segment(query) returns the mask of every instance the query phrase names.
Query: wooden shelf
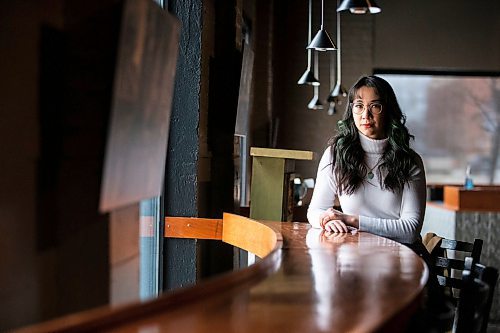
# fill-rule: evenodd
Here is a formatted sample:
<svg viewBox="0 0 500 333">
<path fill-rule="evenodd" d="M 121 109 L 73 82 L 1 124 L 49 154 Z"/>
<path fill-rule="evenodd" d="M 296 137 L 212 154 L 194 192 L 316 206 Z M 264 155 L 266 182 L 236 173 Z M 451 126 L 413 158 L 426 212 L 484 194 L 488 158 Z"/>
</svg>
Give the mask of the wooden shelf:
<svg viewBox="0 0 500 333">
<path fill-rule="evenodd" d="M 496 186 L 478 186 L 471 190 L 467 190 L 460 186 L 444 186 L 444 205 L 448 208 L 455 210 L 480 211 L 500 211 L 500 187 Z"/>
<path fill-rule="evenodd" d="M 313 160 L 314 156 L 314 153 L 310 151 L 294 150 L 277 149 L 269 148 L 251 147 L 250 151 L 250 155 L 253 156 L 266 157 L 279 158 L 299 160 Z"/>
</svg>

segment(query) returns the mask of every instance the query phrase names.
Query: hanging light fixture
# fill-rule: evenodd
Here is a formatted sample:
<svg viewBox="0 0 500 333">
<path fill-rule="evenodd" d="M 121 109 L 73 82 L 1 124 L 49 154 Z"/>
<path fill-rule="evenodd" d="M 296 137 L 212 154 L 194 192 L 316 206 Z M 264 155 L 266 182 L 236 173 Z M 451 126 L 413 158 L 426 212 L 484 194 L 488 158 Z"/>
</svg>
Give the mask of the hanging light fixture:
<svg viewBox="0 0 500 333">
<path fill-rule="evenodd" d="M 347 91 L 341 83 L 341 29 L 340 16 L 340 12 L 337 12 L 336 18 L 337 22 L 337 62 L 336 60 L 337 68 L 337 78 L 336 83 L 334 87 L 327 98 L 328 103 L 334 103 L 340 105 L 341 101 L 338 97 L 347 97 Z M 330 65 L 330 72 L 333 67 L 333 57 L 332 55 Z M 333 81 L 332 74 L 331 76 L 331 82 Z"/>
<path fill-rule="evenodd" d="M 308 104 L 308 108 L 312 110 L 323 110 L 324 106 L 319 97 L 319 86 L 314 86 L 314 93 L 313 97 L 309 103 Z"/>
<path fill-rule="evenodd" d="M 303 74 L 298 81 L 297 84 L 302 85 L 306 85 L 306 84 L 315 86 L 320 85 L 320 83 L 315 77 L 311 70 L 312 53 L 312 49 L 307 49 L 307 68 Z M 312 43 L 311 42 L 312 27 L 311 29 L 312 22 L 312 0 L 309 0 L 309 7 L 308 30 L 308 44 Z"/>
<path fill-rule="evenodd" d="M 321 110 L 324 108 L 322 103 L 319 97 L 319 85 L 315 85 L 314 87 L 313 85 L 313 90 L 314 94 L 312 99 L 311 100 L 308 104 L 308 108 L 314 110 Z M 318 74 L 319 69 L 318 64 L 318 55 L 319 54 L 315 53 L 314 66 L 314 75 L 317 76 Z"/>
<path fill-rule="evenodd" d="M 336 47 L 333 42 L 326 30 L 324 28 L 324 0 L 322 0 L 321 21 L 321 25 L 320 29 L 317 33 L 314 38 L 307 47 L 307 49 L 313 49 L 317 51 L 329 51 L 336 50 Z"/>
<path fill-rule="evenodd" d="M 327 102 L 329 106 L 327 113 L 328 115 L 332 115 L 336 114 L 337 110 L 336 106 L 337 106 L 338 101 L 338 97 L 336 96 L 332 96 L 332 93 L 330 93 L 327 98 Z M 333 61 L 334 63 L 334 58 L 333 54 L 331 54 L 330 61 L 330 85 L 331 87 L 335 80 L 334 77 L 334 72 L 333 70 L 334 66 Z"/>
<path fill-rule="evenodd" d="M 337 12 L 348 10 L 354 14 L 363 14 L 367 13 L 374 14 L 381 12 L 381 8 L 375 3 L 375 0 L 343 0 L 341 4 L 337 8 Z"/>
<path fill-rule="evenodd" d="M 331 96 L 331 92 L 327 98 L 327 103 L 329 103 L 329 107 L 327 113 L 328 115 L 332 115 L 336 113 L 336 104 L 337 100 Z M 335 80 L 334 76 L 334 72 L 333 70 L 334 66 L 333 61 L 334 63 L 334 56 L 331 52 L 330 57 L 330 65 L 329 67 L 330 71 L 330 75 L 329 82 L 331 87 L 334 82 Z"/>
<path fill-rule="evenodd" d="M 329 107 L 327 113 L 327 114 L 331 116 L 332 115 L 336 114 L 337 112 L 336 106 L 337 102 L 336 100 L 332 100 L 334 101 L 329 101 Z"/>
</svg>

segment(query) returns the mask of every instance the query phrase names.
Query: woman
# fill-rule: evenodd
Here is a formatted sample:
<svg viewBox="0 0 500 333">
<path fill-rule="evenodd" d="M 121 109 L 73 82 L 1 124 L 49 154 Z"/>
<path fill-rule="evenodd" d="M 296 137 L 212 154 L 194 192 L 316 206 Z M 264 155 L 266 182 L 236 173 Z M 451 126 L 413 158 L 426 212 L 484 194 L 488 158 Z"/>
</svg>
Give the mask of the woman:
<svg viewBox="0 0 500 333">
<path fill-rule="evenodd" d="M 339 121 L 338 133 L 324 153 L 319 164 L 315 187 L 307 215 L 311 225 L 336 233 L 347 232 L 353 228 L 383 236 L 405 244 L 421 243 L 420 232 L 424 218 L 426 199 L 426 183 L 424 167 L 420 156 L 410 148 L 411 135 L 405 125 L 406 119 L 399 106 L 394 91 L 388 82 L 378 76 L 367 76 L 360 79 L 350 90 L 348 97 L 348 105 L 342 121 Z M 332 205 L 337 196 L 343 211 L 335 210 Z"/>
</svg>

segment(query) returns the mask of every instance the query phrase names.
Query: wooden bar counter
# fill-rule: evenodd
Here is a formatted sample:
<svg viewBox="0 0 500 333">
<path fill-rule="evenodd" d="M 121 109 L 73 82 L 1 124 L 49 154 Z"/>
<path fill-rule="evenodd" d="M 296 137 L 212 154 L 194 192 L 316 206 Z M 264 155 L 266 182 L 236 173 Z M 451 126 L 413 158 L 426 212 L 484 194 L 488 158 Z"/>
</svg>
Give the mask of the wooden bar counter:
<svg viewBox="0 0 500 333">
<path fill-rule="evenodd" d="M 408 319 L 418 307 L 423 288 L 427 280 L 428 272 L 422 260 L 405 246 L 390 240 L 363 232 L 328 235 L 306 223 L 286 222 L 260 222 L 235 215 L 225 214 L 223 219 L 167 218 L 165 230 L 168 237 L 217 239 L 253 252 L 263 258 L 247 268 L 227 273 L 189 288 L 178 290 L 151 301 L 114 308 L 107 307 L 77 314 L 22 329 L 19 332 L 64 332 L 68 331 L 117 332 L 205 332 L 209 333 L 236 332 L 368 332 L 403 331 Z"/>
</svg>

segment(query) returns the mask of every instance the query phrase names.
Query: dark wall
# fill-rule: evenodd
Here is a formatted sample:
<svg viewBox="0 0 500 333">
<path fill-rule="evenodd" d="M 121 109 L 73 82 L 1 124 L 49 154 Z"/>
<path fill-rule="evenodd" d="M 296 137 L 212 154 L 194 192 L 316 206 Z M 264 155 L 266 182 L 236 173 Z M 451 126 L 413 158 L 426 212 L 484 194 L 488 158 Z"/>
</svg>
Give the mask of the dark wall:
<svg viewBox="0 0 500 333">
<path fill-rule="evenodd" d="M 0 152 L 2 159 L 0 166 L 0 244 L 0 283 L 1 287 L 0 306 L 0 330 L 37 320 L 40 316 L 38 304 L 40 299 L 38 291 L 42 278 L 39 273 L 39 263 L 51 264 L 52 254 L 38 254 L 36 246 L 37 233 L 35 221 L 36 195 L 36 162 L 38 155 L 38 125 L 36 116 L 38 99 L 37 73 L 39 24 L 40 18 L 36 1 L 17 3 L 9 1 L 0 1 L 1 10 L 0 15 L 0 71 L 2 75 L 0 82 L 0 111 L 2 120 L 0 122 Z"/>
<path fill-rule="evenodd" d="M 98 208 L 106 134 L 113 89 L 113 80 L 121 10 L 121 6 L 105 5 L 98 12 L 85 14 L 71 15 L 73 7 L 65 4 L 65 26 L 61 28 L 43 24 L 40 38 L 39 103 L 38 111 L 40 152 L 37 165 L 36 218 L 38 247 L 39 251 L 56 251 L 56 293 L 47 294 L 42 303 L 56 301 L 54 316 L 86 309 L 107 303 L 109 291 L 107 216 L 98 213 Z M 95 287 L 88 291 L 88 276 L 95 280 Z"/>
<path fill-rule="evenodd" d="M 0 270 L 7 273 L 0 276 L 2 291 L 0 299 L 0 330 L 15 327 L 106 304 L 109 299 L 108 238 L 108 217 L 98 213 L 99 192 L 108 117 L 112 95 L 115 55 L 121 10 L 114 1 L 99 1 L 83 4 L 70 1 L 26 1 L 22 2 L 0 1 L 0 24 L 1 65 L 0 94 L 2 119 L 1 138 L 2 169 L 0 175 L 1 217 Z"/>
<path fill-rule="evenodd" d="M 374 65 L 376 68 L 403 69 L 478 71 L 500 72 L 500 1 L 479 0 L 474 2 L 446 0 L 440 1 L 425 0 L 421 1 L 397 1 L 381 0 L 380 4 L 383 10 L 375 19 Z"/>
</svg>

